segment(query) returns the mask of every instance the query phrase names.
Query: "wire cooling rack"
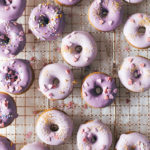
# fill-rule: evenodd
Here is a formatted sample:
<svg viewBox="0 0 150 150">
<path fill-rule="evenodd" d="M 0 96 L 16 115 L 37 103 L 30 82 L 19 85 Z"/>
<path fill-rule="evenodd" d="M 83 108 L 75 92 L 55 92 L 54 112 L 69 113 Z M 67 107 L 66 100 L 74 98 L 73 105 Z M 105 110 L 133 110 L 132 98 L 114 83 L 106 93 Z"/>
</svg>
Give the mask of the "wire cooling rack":
<svg viewBox="0 0 150 150">
<path fill-rule="evenodd" d="M 54 2 L 51 0 L 44 1 L 40 0 L 27 0 L 27 6 L 23 16 L 18 21 L 23 24 L 27 39 L 26 48 L 16 57 L 30 60 L 35 73 L 35 80 L 31 88 L 25 93 L 15 97 L 18 110 L 19 116 L 13 123 L 12 125 L 4 129 L 0 129 L 0 134 L 4 135 L 11 139 L 17 146 L 17 150 L 19 150 L 24 144 L 38 140 L 35 131 L 35 126 L 38 112 L 52 107 L 58 108 L 66 112 L 73 119 L 75 127 L 73 137 L 71 138 L 62 145 L 53 147 L 51 145 L 50 150 L 77 150 L 76 143 L 76 135 L 79 125 L 87 120 L 100 119 L 110 127 L 113 134 L 113 142 L 112 149 L 114 149 L 115 144 L 121 133 L 132 131 L 137 131 L 147 135 L 150 139 L 150 90 L 143 93 L 133 93 L 126 90 L 120 83 L 118 79 L 116 70 L 122 61 L 124 57 L 132 55 L 141 55 L 150 58 L 150 49 L 139 50 L 132 47 L 126 42 L 122 33 L 123 25 L 119 27 L 116 31 L 107 33 L 99 32 L 89 25 L 87 14 L 88 8 L 92 2 L 92 0 L 83 0 L 77 5 L 73 7 L 62 7 L 66 18 L 66 26 L 65 31 L 62 36 L 58 40 L 51 42 L 42 42 L 36 39 L 29 30 L 28 21 L 31 10 L 37 5 L 42 2 Z M 60 52 L 60 46 L 62 37 L 75 30 L 82 30 L 90 32 L 94 37 L 97 43 L 99 51 L 97 57 L 91 66 L 82 69 L 72 68 L 75 78 L 77 82 L 71 95 L 67 99 L 58 101 L 48 101 L 38 90 L 38 78 L 40 70 L 44 65 L 55 62 L 65 63 L 62 58 Z M 116 78 L 117 85 L 119 89 L 118 95 L 115 102 L 111 106 L 101 109 L 96 109 L 88 107 L 81 99 L 80 90 L 82 79 L 88 74 L 95 71 L 100 71 L 115 76 Z M 144 0 L 143 3 L 136 5 L 131 5 L 123 2 L 125 9 L 124 22 L 129 15 L 137 12 L 150 13 L 150 0 Z"/>
</svg>

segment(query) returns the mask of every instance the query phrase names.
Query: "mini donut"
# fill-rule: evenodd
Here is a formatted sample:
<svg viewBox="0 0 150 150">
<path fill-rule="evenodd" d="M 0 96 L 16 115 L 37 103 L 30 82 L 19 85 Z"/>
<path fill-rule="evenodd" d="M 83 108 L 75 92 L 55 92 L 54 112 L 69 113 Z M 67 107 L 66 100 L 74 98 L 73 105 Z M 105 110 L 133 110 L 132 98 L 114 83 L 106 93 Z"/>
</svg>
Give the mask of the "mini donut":
<svg viewBox="0 0 150 150">
<path fill-rule="evenodd" d="M 24 10 L 26 6 L 26 0 L 1 0 L 0 3 L 0 19 L 7 21 L 12 21 L 16 20 L 22 15 Z"/>
<path fill-rule="evenodd" d="M 51 150 L 47 147 L 46 147 L 42 144 L 38 142 L 33 142 L 35 143 L 31 143 L 24 146 L 21 150 Z"/>
<path fill-rule="evenodd" d="M 136 3 L 140 3 L 144 0 L 123 0 L 129 3 L 138 4 Z"/>
<path fill-rule="evenodd" d="M 44 111 L 40 116 L 37 122 L 36 127 L 36 132 L 41 141 L 49 145 L 59 145 L 64 143 L 64 141 L 70 138 L 72 134 L 73 130 L 73 123 L 69 116 L 62 112 L 58 110 L 52 109 L 50 110 Z"/>
<path fill-rule="evenodd" d="M 97 72 L 96 72 L 89 74 L 84 80 L 82 85 L 81 94 L 82 98 L 89 106 L 97 108 L 102 108 L 107 106 L 111 104 L 114 100 L 116 96 L 117 92 L 116 83 L 115 85 L 115 80 L 111 77 L 103 73 Z"/>
<path fill-rule="evenodd" d="M 26 41 L 25 34 L 23 30 L 22 25 L 15 22 L 2 22 L 4 23 L 0 23 L 0 56 L 3 57 L 8 57 L 8 58 L 16 56 L 16 55 L 24 49 Z"/>
<path fill-rule="evenodd" d="M 15 119 L 18 117 L 17 110 L 15 102 L 13 98 L 7 94 L 3 93 L 0 92 L 0 128 L 2 128 L 6 127 L 11 124 L 14 120 Z"/>
<path fill-rule="evenodd" d="M 122 22 L 123 15 L 123 11 L 122 7 L 121 0 L 94 0 L 89 9 L 88 16 L 90 24 L 95 28 L 100 31 L 111 31 L 117 28 Z"/>
<path fill-rule="evenodd" d="M 121 82 L 127 89 L 133 92 L 143 92 L 149 89 L 150 88 L 150 84 L 149 80 L 150 76 L 150 60 L 147 59 L 143 57 L 139 56 L 135 56 L 131 57 L 126 57 L 123 62 L 118 72 L 118 75 Z"/>
<path fill-rule="evenodd" d="M 15 145 L 7 138 L 3 136 L 0 136 L 0 150 L 16 150 Z"/>
<path fill-rule="evenodd" d="M 50 64 L 44 67 L 40 73 L 39 80 L 39 84 L 40 90 L 48 99 L 53 100 L 58 100 L 65 99 L 72 91 L 73 87 L 73 83 L 74 79 L 72 71 L 66 66 L 62 64 L 54 63 L 56 64 Z"/>
<path fill-rule="evenodd" d="M 62 55 L 66 62 L 73 66 L 78 67 L 84 67 L 90 65 L 95 58 L 97 54 L 97 47 L 96 43 L 94 39 L 88 32 L 80 31 L 75 31 L 63 38 L 61 47 L 61 51 Z"/>
<path fill-rule="evenodd" d="M 150 31 L 149 33 L 150 29 L 150 16 L 147 15 L 142 13 L 136 13 L 129 17 L 129 18 L 125 24 L 123 31 L 125 37 L 129 44 L 135 47 L 136 48 L 142 49 L 150 47 Z M 140 31 L 141 29 L 145 31 Z"/>
<path fill-rule="evenodd" d="M 111 146 L 112 142 L 112 134 L 109 128 L 104 124 L 98 120 L 92 120 L 94 121 L 90 121 L 84 124 L 80 125 L 77 135 L 77 145 L 79 150 L 109 150 Z"/>
<path fill-rule="evenodd" d="M 147 137 L 142 134 L 136 132 L 132 132 L 127 134 L 122 134 L 119 139 L 116 145 L 116 150 L 150 150 L 150 141 Z"/>
<path fill-rule="evenodd" d="M 55 0 L 55 2 L 61 5 L 67 6 L 71 6 L 76 4 L 81 1 L 79 0 Z"/>
<path fill-rule="evenodd" d="M 33 72 L 30 64 L 29 61 L 21 59 L 12 59 L 14 60 L 10 60 L 0 65 L 0 88 L 6 92 L 13 94 L 21 94 L 27 90 L 31 84 L 33 80 Z"/>
<path fill-rule="evenodd" d="M 57 39 L 62 33 L 64 29 L 65 24 L 64 19 L 64 15 L 62 11 L 56 6 L 51 5 L 46 3 L 47 4 L 42 3 L 44 4 L 40 4 L 32 10 L 31 14 L 29 18 L 29 27 L 33 34 L 39 39 L 43 41 L 49 41 Z"/>
</svg>

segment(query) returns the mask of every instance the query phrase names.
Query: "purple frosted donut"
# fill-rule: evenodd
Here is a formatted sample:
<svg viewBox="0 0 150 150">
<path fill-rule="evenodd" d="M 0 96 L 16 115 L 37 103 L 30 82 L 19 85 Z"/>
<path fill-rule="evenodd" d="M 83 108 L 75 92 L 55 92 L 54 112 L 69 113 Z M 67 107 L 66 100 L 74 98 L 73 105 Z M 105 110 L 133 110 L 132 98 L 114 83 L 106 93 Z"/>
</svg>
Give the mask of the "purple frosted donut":
<svg viewBox="0 0 150 150">
<path fill-rule="evenodd" d="M 125 0 L 126 2 L 136 4 L 136 3 L 140 3 L 144 0 Z"/>
<path fill-rule="evenodd" d="M 91 5 L 89 9 L 88 17 L 91 24 L 94 27 L 98 30 L 101 31 L 111 31 L 115 29 L 122 23 L 123 11 L 121 3 L 121 0 L 94 0 L 94 1 Z"/>
<path fill-rule="evenodd" d="M 55 0 L 56 2 L 57 3 L 61 5 L 70 6 L 77 4 L 80 0 Z"/>
<path fill-rule="evenodd" d="M 35 143 L 31 143 L 24 146 L 21 150 L 51 150 L 47 147 L 46 147 L 42 144 L 38 142 L 33 142 Z"/>
<path fill-rule="evenodd" d="M 39 118 L 36 125 L 36 132 L 39 138 L 45 143 L 49 145 L 59 145 L 64 143 L 64 141 L 70 138 L 72 134 L 73 130 L 73 123 L 69 116 L 62 112 L 58 110 L 52 109 L 53 110 L 48 110 L 44 112 L 43 113 Z"/>
<path fill-rule="evenodd" d="M 149 33 L 150 29 L 150 16 L 147 15 L 142 13 L 138 13 L 136 14 L 132 14 L 134 15 L 130 16 L 125 25 L 124 28 L 123 32 L 125 37 L 129 43 L 133 46 L 137 48 L 141 48 L 141 49 L 150 47 L 150 31 Z"/>
<path fill-rule="evenodd" d="M 3 93 L 0 93 L 0 128 L 2 128 L 6 127 L 11 124 L 14 120 L 14 119 L 18 117 L 17 110 L 15 102 L 13 98 L 7 94 Z"/>
<path fill-rule="evenodd" d="M 0 136 L 0 150 L 15 150 L 16 149 L 14 144 L 7 138 L 3 136 Z"/>
<path fill-rule="evenodd" d="M 22 15 L 26 5 L 26 0 L 0 0 L 0 19 L 7 21 L 12 21 L 16 20 Z"/>
<path fill-rule="evenodd" d="M 150 141 L 147 137 L 142 134 L 136 132 L 132 132 L 127 134 L 122 134 L 119 139 L 116 145 L 116 150 L 150 150 Z"/>
<path fill-rule="evenodd" d="M 103 73 L 98 72 L 94 72 L 94 73 L 89 74 L 85 79 L 82 85 L 81 95 L 82 97 L 88 105 L 96 108 L 100 108 L 105 107 L 111 104 L 114 100 L 116 96 L 117 92 L 116 83 L 115 85 L 115 80 L 111 77 Z"/>
<path fill-rule="evenodd" d="M 80 125 L 77 135 L 77 145 L 79 150 L 109 150 L 111 146 L 112 142 L 112 134 L 109 128 L 104 124 L 98 120 L 93 120 L 95 121 L 90 121 L 84 124 Z"/>
<path fill-rule="evenodd" d="M 64 29 L 65 24 L 64 19 L 64 15 L 63 13 L 58 7 L 50 5 L 51 4 L 39 4 L 38 6 L 33 9 L 29 18 L 29 27 L 35 36 L 39 39 L 45 41 L 49 41 L 57 39 L 57 37 L 61 35 Z"/>
<path fill-rule="evenodd" d="M 53 100 L 59 100 L 64 99 L 71 93 L 73 88 L 73 84 L 74 78 L 71 70 L 66 66 L 62 64 L 58 64 L 56 63 L 54 64 L 50 64 L 44 67 L 40 73 L 39 80 L 39 84 L 40 90 L 48 99 Z"/>
<path fill-rule="evenodd" d="M 143 57 L 139 56 L 134 56 L 132 57 L 126 57 L 123 62 L 118 73 L 121 83 L 129 90 L 135 92 L 143 92 L 149 89 L 150 87 L 150 82 L 148 82 L 150 77 L 150 60 L 147 59 Z"/>
<path fill-rule="evenodd" d="M 0 23 L 0 56 L 5 57 L 13 57 L 15 56 L 24 49 L 24 48 L 26 41 L 25 35 L 23 30 L 22 25 L 15 22 L 2 22 L 4 23 Z"/>
<path fill-rule="evenodd" d="M 94 39 L 88 32 L 80 31 L 75 31 L 63 38 L 61 47 L 61 51 L 62 55 L 66 62 L 73 66 L 78 67 L 84 67 L 90 65 L 95 58 L 97 54 L 97 47 L 96 43 Z"/>
<path fill-rule="evenodd" d="M 15 60 L 10 60 L 0 65 L 0 88 L 5 91 L 12 94 L 21 94 L 27 90 L 31 84 L 33 80 L 33 74 L 29 61 L 21 59 L 13 59 Z"/>
</svg>

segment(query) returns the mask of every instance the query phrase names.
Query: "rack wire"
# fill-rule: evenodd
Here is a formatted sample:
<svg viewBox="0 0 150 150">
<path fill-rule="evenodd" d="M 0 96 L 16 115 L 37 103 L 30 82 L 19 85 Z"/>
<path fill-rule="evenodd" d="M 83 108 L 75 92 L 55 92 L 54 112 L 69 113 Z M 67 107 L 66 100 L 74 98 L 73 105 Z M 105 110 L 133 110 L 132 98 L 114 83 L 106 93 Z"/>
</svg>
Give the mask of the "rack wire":
<svg viewBox="0 0 150 150">
<path fill-rule="evenodd" d="M 75 129 L 72 137 L 62 145 L 53 147 L 51 145 L 50 150 L 77 150 L 76 143 L 76 135 L 79 125 L 88 120 L 99 119 L 106 123 L 111 128 L 113 135 L 113 142 L 112 149 L 114 149 L 115 144 L 121 133 L 124 133 L 130 131 L 137 131 L 147 135 L 150 139 L 150 90 L 143 93 L 131 93 L 124 88 L 119 81 L 117 75 L 117 70 L 124 57 L 132 55 L 141 55 L 150 58 L 149 49 L 140 50 L 132 47 L 126 42 L 122 33 L 123 25 L 113 32 L 99 32 L 89 25 L 87 14 L 88 8 L 92 2 L 92 0 L 83 0 L 77 5 L 73 7 L 61 7 L 65 14 L 66 20 L 66 26 L 65 31 L 61 37 L 55 41 L 51 42 L 42 42 L 36 39 L 29 30 L 28 24 L 28 20 L 31 10 L 37 5 L 42 2 L 46 2 L 55 3 L 51 0 L 44 1 L 40 0 L 27 0 L 27 6 L 23 15 L 18 21 L 23 24 L 27 39 L 26 48 L 16 57 L 30 60 L 35 73 L 35 80 L 31 88 L 25 93 L 15 97 L 18 110 L 19 116 L 10 126 L 4 129 L 0 129 L 0 133 L 11 139 L 17 146 L 17 150 L 19 150 L 25 144 L 38 140 L 35 131 L 35 126 L 38 112 L 48 108 L 58 108 L 66 112 L 73 120 Z M 90 32 L 94 37 L 98 46 L 98 53 L 97 57 L 90 67 L 76 69 L 78 68 L 72 68 L 75 78 L 77 82 L 71 95 L 67 99 L 58 101 L 48 101 L 38 90 L 38 79 L 39 73 L 42 67 L 47 64 L 56 62 L 65 63 L 62 58 L 60 52 L 60 46 L 62 37 L 75 30 L 82 30 Z M 118 95 L 115 101 L 111 106 L 101 109 L 96 109 L 88 107 L 81 98 L 80 89 L 83 78 L 90 73 L 96 71 L 100 71 L 115 76 L 117 84 L 119 90 Z M 124 22 L 130 14 L 138 12 L 150 13 L 150 0 L 144 0 L 142 4 L 134 5 L 128 4 L 123 2 L 125 10 Z"/>
</svg>

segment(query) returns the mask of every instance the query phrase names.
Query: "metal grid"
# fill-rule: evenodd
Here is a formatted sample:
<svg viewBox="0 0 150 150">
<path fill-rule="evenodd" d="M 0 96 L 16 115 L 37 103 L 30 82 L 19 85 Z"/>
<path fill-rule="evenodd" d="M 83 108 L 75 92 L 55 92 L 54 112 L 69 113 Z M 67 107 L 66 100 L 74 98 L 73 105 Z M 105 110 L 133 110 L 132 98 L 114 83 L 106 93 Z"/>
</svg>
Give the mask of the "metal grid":
<svg viewBox="0 0 150 150">
<path fill-rule="evenodd" d="M 44 1 L 41 0 L 27 0 L 27 6 L 23 16 L 18 21 L 23 24 L 26 33 L 27 41 L 24 51 L 19 54 L 16 58 L 22 58 L 30 60 L 35 73 L 35 80 L 31 88 L 25 93 L 15 97 L 16 103 L 18 108 L 19 118 L 14 121 L 12 125 L 4 129 L 0 129 L 0 133 L 10 138 L 13 142 L 17 144 L 17 150 L 19 150 L 24 144 L 38 140 L 35 131 L 35 125 L 37 117 L 36 112 L 49 108 L 58 108 L 69 114 L 73 119 L 75 127 L 73 137 L 60 146 L 50 147 L 51 150 L 77 150 L 76 143 L 76 135 L 79 125 L 87 120 L 98 119 L 102 120 L 105 123 L 111 128 L 113 135 L 113 141 L 112 150 L 121 133 L 132 131 L 136 131 L 146 134 L 150 139 L 150 108 L 149 91 L 140 94 L 128 92 L 120 83 L 115 73 L 116 73 L 113 67 L 114 65 L 119 66 L 125 56 L 132 55 L 140 55 L 150 57 L 149 49 L 141 50 L 136 49 L 128 45 L 122 33 L 123 25 L 119 27 L 116 31 L 107 33 L 99 32 L 89 25 L 87 17 L 87 10 L 93 0 L 83 0 L 76 6 L 72 7 L 62 7 L 66 17 L 66 26 L 64 34 L 58 40 L 51 42 L 41 42 L 32 35 L 28 28 L 28 19 L 32 8 Z M 90 67 L 87 67 L 82 69 L 72 68 L 75 78 L 77 82 L 71 95 L 66 99 L 62 101 L 48 101 L 38 90 L 38 78 L 41 68 L 46 64 L 54 62 L 58 62 L 65 63 L 62 59 L 60 52 L 60 46 L 62 37 L 75 30 L 84 30 L 90 32 L 96 39 L 99 51 L 97 57 Z M 119 89 L 118 95 L 115 102 L 111 106 L 101 109 L 90 108 L 81 100 L 80 91 L 82 80 L 86 75 L 95 71 L 99 71 L 116 76 L 117 85 Z M 130 14 L 138 12 L 150 13 L 150 0 L 144 0 L 143 3 L 136 5 L 130 5 L 124 2 L 125 11 L 125 15 L 124 19 L 125 21 Z M 54 2 L 51 0 L 46 0 L 52 3 Z"/>
</svg>

